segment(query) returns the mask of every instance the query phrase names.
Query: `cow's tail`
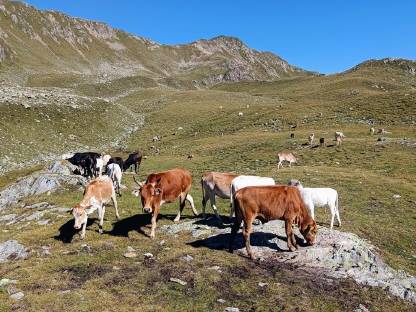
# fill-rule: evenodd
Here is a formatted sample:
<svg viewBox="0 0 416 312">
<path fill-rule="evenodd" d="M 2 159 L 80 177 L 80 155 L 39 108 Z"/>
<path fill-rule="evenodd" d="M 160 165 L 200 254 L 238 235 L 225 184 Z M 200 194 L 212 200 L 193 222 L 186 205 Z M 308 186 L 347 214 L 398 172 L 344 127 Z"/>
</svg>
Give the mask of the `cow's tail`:
<svg viewBox="0 0 416 312">
<path fill-rule="evenodd" d="M 235 188 L 233 184 L 231 184 L 230 193 L 230 217 L 232 217 L 233 213 L 234 211 L 235 213 Z"/>
</svg>

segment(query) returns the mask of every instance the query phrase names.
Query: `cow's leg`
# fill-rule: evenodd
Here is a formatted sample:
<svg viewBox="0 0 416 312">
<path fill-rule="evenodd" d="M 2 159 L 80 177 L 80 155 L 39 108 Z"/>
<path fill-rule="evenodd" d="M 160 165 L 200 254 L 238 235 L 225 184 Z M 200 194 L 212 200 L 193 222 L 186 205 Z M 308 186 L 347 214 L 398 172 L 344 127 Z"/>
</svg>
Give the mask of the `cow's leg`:
<svg viewBox="0 0 416 312">
<path fill-rule="evenodd" d="M 220 216 L 219 216 L 217 207 L 216 206 L 216 202 L 215 193 L 213 192 L 210 193 L 210 198 L 211 206 L 214 212 L 217 219 L 220 220 L 221 220 Z"/>
<path fill-rule="evenodd" d="M 185 200 L 189 202 L 191 206 L 192 211 L 194 215 L 194 216 L 198 216 L 198 213 L 195 207 L 193 197 L 189 194 L 188 193 L 185 197 Z"/>
<path fill-rule="evenodd" d="M 118 210 L 118 205 L 115 192 L 114 191 L 111 197 L 112 202 L 115 209 L 116 214 L 116 218 L 119 220 L 120 218 Z"/>
<path fill-rule="evenodd" d="M 151 229 L 150 238 L 153 239 L 155 238 L 155 232 L 157 223 L 157 219 L 159 211 L 159 208 L 158 208 L 156 209 L 155 209 L 152 215 L 151 222 Z"/>
<path fill-rule="evenodd" d="M 293 229 L 292 228 L 292 221 L 290 220 L 285 220 L 285 227 L 287 238 L 287 244 L 290 251 L 296 251 L 296 249 L 292 242 Z"/>
<path fill-rule="evenodd" d="M 99 233 L 102 234 L 103 232 L 102 228 L 104 219 L 105 210 L 105 206 L 103 204 L 101 208 L 98 208 L 99 222 Z"/>
<path fill-rule="evenodd" d="M 179 222 L 181 215 L 182 212 L 185 205 L 185 202 L 186 196 L 183 192 L 179 197 L 179 210 L 177 215 L 174 220 L 174 222 Z"/>
<path fill-rule="evenodd" d="M 86 232 L 86 228 L 88 220 L 88 219 L 87 217 L 86 221 L 82 226 L 81 235 L 80 233 L 80 238 L 82 241 L 85 237 Z"/>
<path fill-rule="evenodd" d="M 234 221 L 231 231 L 229 245 L 229 252 L 232 253 L 233 251 L 233 243 L 235 239 L 236 234 L 237 234 L 239 229 L 241 225 L 242 219 L 242 217 L 238 212 Z"/>
<path fill-rule="evenodd" d="M 330 208 L 331 216 L 330 229 L 332 230 L 334 222 L 335 214 L 335 207 L 332 205 L 330 205 L 329 208 Z"/>
<path fill-rule="evenodd" d="M 247 253 L 249 257 L 253 260 L 255 259 L 254 255 L 253 255 L 250 243 L 250 234 L 252 230 L 252 223 L 254 218 L 251 216 L 246 217 L 246 218 L 244 221 L 243 235 L 245 242 Z"/>
</svg>

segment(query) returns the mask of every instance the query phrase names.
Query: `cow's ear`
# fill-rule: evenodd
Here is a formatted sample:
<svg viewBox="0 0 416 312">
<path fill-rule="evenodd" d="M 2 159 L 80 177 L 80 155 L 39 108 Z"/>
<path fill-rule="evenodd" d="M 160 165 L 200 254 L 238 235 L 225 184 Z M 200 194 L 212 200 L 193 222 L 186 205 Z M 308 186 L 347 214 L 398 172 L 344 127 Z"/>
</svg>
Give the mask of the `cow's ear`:
<svg viewBox="0 0 416 312">
<path fill-rule="evenodd" d="M 162 191 L 160 188 L 156 188 L 154 192 L 155 192 L 155 195 L 160 195 Z"/>
</svg>

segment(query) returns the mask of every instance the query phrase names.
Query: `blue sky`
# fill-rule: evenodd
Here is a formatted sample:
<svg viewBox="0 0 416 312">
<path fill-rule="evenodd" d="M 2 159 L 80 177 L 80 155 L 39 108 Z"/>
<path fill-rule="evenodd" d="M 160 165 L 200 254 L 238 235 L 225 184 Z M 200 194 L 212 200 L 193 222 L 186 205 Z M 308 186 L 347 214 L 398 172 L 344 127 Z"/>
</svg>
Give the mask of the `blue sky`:
<svg viewBox="0 0 416 312">
<path fill-rule="evenodd" d="M 292 64 L 307 69 L 327 73 L 340 72 L 370 58 L 398 57 L 416 59 L 416 16 L 416 1 L 397 0 L 393 1 L 377 0 L 325 0 L 320 1 L 304 0 L 293 1 L 265 0 L 250 1 L 244 0 L 164 0 L 139 1 L 129 0 L 29 0 L 25 2 L 41 9 L 51 9 L 63 12 L 73 16 L 105 22 L 113 26 L 137 35 L 146 37 L 164 44 L 188 43 L 201 38 L 210 38 L 220 35 L 228 35 L 238 37 L 251 47 L 263 51 L 270 51 L 282 57 Z"/>
</svg>

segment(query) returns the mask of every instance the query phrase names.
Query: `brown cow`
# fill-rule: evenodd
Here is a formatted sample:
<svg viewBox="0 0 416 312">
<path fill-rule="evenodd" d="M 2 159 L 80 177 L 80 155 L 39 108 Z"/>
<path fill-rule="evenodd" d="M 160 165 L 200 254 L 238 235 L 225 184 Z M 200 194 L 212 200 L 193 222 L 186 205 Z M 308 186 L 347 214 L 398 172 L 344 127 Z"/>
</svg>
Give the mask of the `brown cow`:
<svg viewBox="0 0 416 312">
<path fill-rule="evenodd" d="M 231 173 L 209 172 L 205 172 L 201 178 L 202 196 L 202 201 L 203 217 L 206 218 L 205 211 L 207 202 L 210 200 L 211 206 L 217 218 L 220 219 L 216 206 L 215 195 L 223 199 L 230 199 L 230 189 L 232 180 L 238 176 L 237 174 Z"/>
<path fill-rule="evenodd" d="M 194 205 L 193 198 L 189 193 L 192 183 L 192 178 L 190 173 L 188 170 L 180 168 L 176 168 L 174 169 L 158 173 L 153 173 L 148 176 L 145 183 L 137 182 L 134 177 L 134 181 L 140 186 L 138 190 L 133 191 L 133 194 L 138 197 L 140 195 L 144 213 L 152 213 L 152 224 L 150 238 L 154 239 L 155 235 L 156 223 L 160 208 L 164 203 L 170 203 L 179 198 L 180 209 L 174 221 L 178 222 L 184 207 L 186 199 L 190 204 L 194 215 L 198 215 Z"/>
<path fill-rule="evenodd" d="M 257 186 L 243 188 L 238 191 L 235 196 L 236 217 L 232 228 L 229 249 L 231 253 L 233 242 L 241 224 L 244 219 L 243 235 L 245 242 L 247 252 L 251 259 L 254 259 L 250 244 L 250 236 L 253 221 L 257 217 L 263 221 L 268 221 L 277 219 L 284 220 L 287 237 L 287 244 L 290 251 L 295 251 L 297 247 L 296 241 L 292 227 L 294 223 L 296 224 L 309 245 L 315 244 L 315 239 L 317 232 L 317 227 L 315 222 L 309 215 L 305 207 L 298 189 L 290 186 Z"/>
</svg>

